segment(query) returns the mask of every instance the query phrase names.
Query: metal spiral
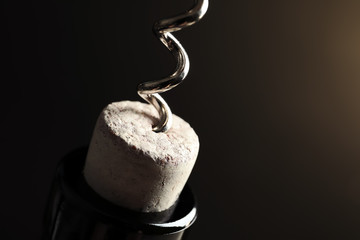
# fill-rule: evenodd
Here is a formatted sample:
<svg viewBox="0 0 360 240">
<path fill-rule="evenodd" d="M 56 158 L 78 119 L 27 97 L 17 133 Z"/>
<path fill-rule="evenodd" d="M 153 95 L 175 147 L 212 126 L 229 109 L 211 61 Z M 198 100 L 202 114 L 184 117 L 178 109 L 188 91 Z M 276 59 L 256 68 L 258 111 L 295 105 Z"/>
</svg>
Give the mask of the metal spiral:
<svg viewBox="0 0 360 240">
<path fill-rule="evenodd" d="M 188 56 L 180 43 L 171 33 L 192 25 L 200 20 L 206 12 L 208 7 L 208 0 L 196 0 L 193 8 L 182 14 L 174 17 L 160 20 L 154 24 L 153 29 L 156 35 L 161 41 L 164 44 L 177 60 L 177 65 L 174 73 L 167 77 L 160 80 L 150 81 L 142 83 L 138 86 L 138 94 L 145 100 L 156 108 L 159 114 L 159 121 L 157 125 L 153 127 L 153 131 L 158 132 L 165 132 L 171 128 L 172 122 L 172 113 L 169 107 L 163 98 L 158 94 L 169 90 L 175 87 L 182 82 L 187 75 L 190 67 Z"/>
</svg>

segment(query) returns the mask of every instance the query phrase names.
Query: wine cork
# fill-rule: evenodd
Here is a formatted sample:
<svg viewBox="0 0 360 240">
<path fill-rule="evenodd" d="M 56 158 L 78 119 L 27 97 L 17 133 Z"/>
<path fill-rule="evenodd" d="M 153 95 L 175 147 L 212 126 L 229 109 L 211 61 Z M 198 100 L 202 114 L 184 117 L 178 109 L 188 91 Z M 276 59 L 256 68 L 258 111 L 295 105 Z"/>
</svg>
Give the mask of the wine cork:
<svg viewBox="0 0 360 240">
<path fill-rule="evenodd" d="M 102 197 L 115 204 L 129 209 L 141 212 L 160 212 L 168 209 L 175 203 L 189 176 L 196 160 L 199 148 L 199 141 L 196 134 L 189 124 L 173 114 L 173 124 L 171 129 L 165 133 L 156 133 L 151 130 L 156 123 L 158 117 L 156 111 L 151 105 L 138 102 L 123 101 L 109 104 L 102 112 L 98 118 L 89 148 L 84 170 L 84 176 L 90 187 Z"/>
</svg>

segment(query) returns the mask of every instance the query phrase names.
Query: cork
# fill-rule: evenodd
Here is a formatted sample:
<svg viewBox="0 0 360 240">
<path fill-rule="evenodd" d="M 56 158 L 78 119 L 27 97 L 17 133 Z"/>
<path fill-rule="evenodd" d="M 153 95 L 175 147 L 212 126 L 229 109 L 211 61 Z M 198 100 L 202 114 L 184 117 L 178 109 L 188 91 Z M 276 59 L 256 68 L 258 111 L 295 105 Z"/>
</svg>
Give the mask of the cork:
<svg viewBox="0 0 360 240">
<path fill-rule="evenodd" d="M 173 114 L 173 124 L 171 129 L 165 133 L 156 133 L 151 129 L 156 123 L 158 116 L 157 112 L 151 105 L 138 102 L 122 101 L 109 104 L 102 112 L 97 121 L 89 148 L 84 169 L 85 179 L 91 188 L 101 196 L 114 204 L 139 212 L 159 212 L 169 209 L 176 201 L 188 179 L 197 158 L 199 147 L 199 141 L 195 132 L 188 123 Z"/>
</svg>

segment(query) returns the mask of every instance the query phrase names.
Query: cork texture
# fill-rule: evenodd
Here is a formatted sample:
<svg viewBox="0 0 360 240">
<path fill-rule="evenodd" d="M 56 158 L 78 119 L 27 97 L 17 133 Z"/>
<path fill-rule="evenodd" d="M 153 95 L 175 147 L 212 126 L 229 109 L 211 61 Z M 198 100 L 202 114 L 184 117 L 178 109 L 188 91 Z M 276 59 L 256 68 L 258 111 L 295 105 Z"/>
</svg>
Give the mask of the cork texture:
<svg viewBox="0 0 360 240">
<path fill-rule="evenodd" d="M 173 114 L 173 126 L 167 133 L 156 133 L 151 130 L 158 117 L 156 110 L 151 105 L 138 102 L 123 101 L 109 104 L 102 112 L 98 118 L 90 145 L 84 170 L 84 176 L 89 185 L 100 195 L 113 203 L 136 211 L 147 212 L 159 212 L 167 209 L 175 203 L 185 184 L 195 163 L 199 148 L 199 141 L 196 134 L 189 124 Z"/>
</svg>

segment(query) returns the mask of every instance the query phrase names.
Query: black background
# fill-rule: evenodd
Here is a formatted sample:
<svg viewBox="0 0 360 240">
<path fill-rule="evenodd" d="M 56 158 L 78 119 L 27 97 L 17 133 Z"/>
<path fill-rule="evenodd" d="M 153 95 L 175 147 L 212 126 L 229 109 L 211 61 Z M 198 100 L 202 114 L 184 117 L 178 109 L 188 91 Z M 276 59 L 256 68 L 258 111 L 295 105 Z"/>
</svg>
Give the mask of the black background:
<svg viewBox="0 0 360 240">
<path fill-rule="evenodd" d="M 191 124 L 200 137 L 201 148 L 198 160 L 190 179 L 200 206 L 200 214 L 189 239 L 359 239 L 360 207 L 360 93 L 360 6 L 358 1 L 213 1 L 206 16 L 200 23 L 175 34 L 188 52 L 191 64 L 190 73 L 184 83 L 164 95 L 173 111 Z M 141 100 L 136 93 L 137 84 L 167 76 L 174 69 L 175 61 L 166 49 L 152 34 L 152 24 L 158 19 L 176 14 L 190 8 L 192 1 L 67 1 L 7 1 L 3 2 L 2 41 L 1 102 L 0 233 L 1 239 L 39 239 L 42 229 L 42 217 L 55 167 L 60 158 L 73 149 L 89 143 L 96 119 L 102 108 L 111 102 L 125 100 Z"/>
</svg>

